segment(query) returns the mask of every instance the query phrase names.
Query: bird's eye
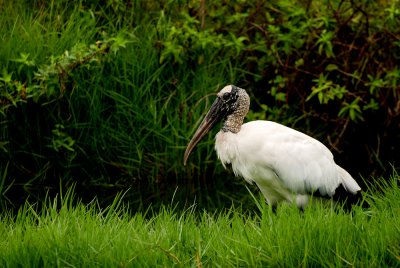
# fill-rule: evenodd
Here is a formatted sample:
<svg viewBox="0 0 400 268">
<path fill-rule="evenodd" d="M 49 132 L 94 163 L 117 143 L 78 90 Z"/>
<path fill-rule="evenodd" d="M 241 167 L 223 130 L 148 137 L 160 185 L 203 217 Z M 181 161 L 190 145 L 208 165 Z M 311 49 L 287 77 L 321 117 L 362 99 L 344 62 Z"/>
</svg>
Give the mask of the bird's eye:
<svg viewBox="0 0 400 268">
<path fill-rule="evenodd" d="M 223 94 L 222 97 L 223 100 L 228 100 L 230 97 L 230 93 L 227 92 Z"/>
</svg>

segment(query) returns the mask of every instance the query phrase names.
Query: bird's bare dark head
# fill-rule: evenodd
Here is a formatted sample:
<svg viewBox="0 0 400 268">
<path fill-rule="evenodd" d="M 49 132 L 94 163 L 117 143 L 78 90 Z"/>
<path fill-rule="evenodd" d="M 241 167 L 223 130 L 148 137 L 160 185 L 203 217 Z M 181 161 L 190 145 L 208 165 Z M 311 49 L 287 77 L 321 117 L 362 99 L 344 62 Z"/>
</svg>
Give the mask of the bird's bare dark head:
<svg viewBox="0 0 400 268">
<path fill-rule="evenodd" d="M 220 112 L 225 116 L 230 114 L 236 110 L 237 108 L 240 88 L 237 87 L 233 85 L 227 85 L 229 86 L 225 86 L 217 95 L 218 100 L 219 99 L 221 103 Z"/>
</svg>

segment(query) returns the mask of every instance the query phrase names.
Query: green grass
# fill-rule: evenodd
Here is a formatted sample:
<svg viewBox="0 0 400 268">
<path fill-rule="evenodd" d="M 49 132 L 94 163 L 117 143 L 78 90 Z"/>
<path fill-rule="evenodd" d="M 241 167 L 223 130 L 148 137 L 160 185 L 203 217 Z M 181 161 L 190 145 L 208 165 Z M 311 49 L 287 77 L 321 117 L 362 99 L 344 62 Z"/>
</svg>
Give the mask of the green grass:
<svg viewBox="0 0 400 268">
<path fill-rule="evenodd" d="M 368 209 L 354 207 L 353 212 L 348 213 L 318 204 L 313 204 L 302 213 L 294 207 L 282 205 L 275 215 L 266 205 L 260 205 L 260 211 L 250 212 L 244 208 L 232 207 L 224 211 L 211 213 L 206 211 L 199 212 L 194 205 L 182 212 L 169 206 L 156 211 L 149 210 L 145 213 L 130 214 L 128 208 L 124 208 L 122 195 L 117 196 L 112 205 L 106 209 L 99 209 L 95 200 L 89 206 L 73 200 L 73 196 L 70 191 L 64 198 L 56 199 L 40 208 L 27 204 L 15 215 L 2 213 L 0 223 L 0 266 L 5 267 L 151 267 L 159 266 L 198 267 L 221 266 L 272 267 L 336 267 L 345 266 L 368 267 L 400 267 L 400 200 L 399 177 L 386 184 L 383 190 L 367 197 L 372 206 Z"/>
<path fill-rule="evenodd" d="M 137 206 L 159 203 L 173 194 L 174 190 L 179 187 L 179 199 L 192 203 L 194 195 L 199 206 L 226 206 L 231 198 L 225 196 L 239 191 L 228 191 L 227 187 L 238 188 L 230 182 L 233 176 L 223 176 L 218 180 L 208 180 L 222 171 L 221 165 L 215 166 L 216 158 L 211 138 L 199 145 L 187 167 L 183 167 L 183 153 L 193 131 L 214 98 L 213 94 L 226 84 L 237 82 L 243 74 L 236 61 L 222 57 L 224 48 L 215 49 L 199 63 L 195 59 L 198 55 L 190 55 L 180 64 L 171 59 L 160 62 L 164 42 L 171 33 L 173 17 L 166 17 L 162 11 L 155 8 L 154 14 L 139 14 L 134 7 L 123 12 L 102 11 L 102 5 L 91 5 L 83 1 L 68 5 L 62 0 L 47 2 L 27 3 L 21 2 L 0 4 L 0 8 L 6 15 L 0 18 L 0 99 L 0 208 L 20 206 L 28 198 L 33 202 L 42 201 L 47 194 L 54 196 L 60 188 L 75 184 L 77 195 L 89 201 L 96 195 L 100 203 L 112 203 L 113 193 L 129 189 L 130 200 Z M 109 53 L 96 58 L 88 64 L 78 64 L 65 81 L 65 94 L 60 94 L 59 76 L 54 75 L 43 81 L 34 76 L 42 69 L 59 70 L 57 60 L 67 54 L 75 56 L 100 40 L 106 39 L 122 35 L 127 42 L 125 47 L 116 53 Z M 6 98 L 17 99 L 18 93 L 13 92 L 15 81 L 34 88 L 34 93 L 41 92 L 40 97 L 28 97 L 14 104 L 7 104 Z M 8 84 L 3 81 L 8 75 L 12 82 Z M 207 194 L 213 194 L 214 199 L 209 198 Z"/>
<path fill-rule="evenodd" d="M 190 199 L 196 195 L 198 203 L 212 204 L 203 200 L 204 193 L 218 189 L 232 177 L 217 181 L 207 179 L 221 171 L 221 166 L 214 168 L 215 156 L 212 139 L 199 145 L 199 149 L 192 155 L 188 167 L 183 166 L 183 152 L 193 130 L 214 98 L 212 94 L 226 84 L 236 82 L 241 77 L 235 62 L 226 59 L 207 57 L 201 65 L 189 58 L 180 64 L 171 60 L 160 62 L 161 44 L 170 34 L 171 20 L 160 11 L 132 26 L 129 22 L 140 18 L 135 9 L 115 14 L 101 11 L 101 5 L 77 4 L 64 8 L 62 0 L 36 6 L 21 2 L 17 5 L 4 4 L 1 8 L 7 16 L 0 17 L 0 39 L 2 43 L 0 50 L 0 79 L 1 93 L 9 98 L 8 89 L 1 79 L 7 75 L 11 75 L 11 79 L 43 91 L 41 97 L 23 100 L 9 107 L 0 117 L 0 173 L 1 183 L 0 207 L 17 206 L 27 198 L 34 202 L 43 200 L 47 192 L 54 196 L 60 187 L 76 184 L 76 195 L 92 198 L 98 196 L 100 202 L 112 202 L 112 193 L 129 189 L 135 204 L 160 202 L 167 196 L 171 196 L 175 188 L 188 187 L 180 199 Z M 99 56 L 87 64 L 78 64 L 65 81 L 66 93 L 60 94 L 59 76 L 54 75 L 44 82 L 36 79 L 35 74 L 41 69 L 59 70 L 54 61 L 63 55 L 69 54 L 75 56 L 97 41 L 122 35 L 127 44 L 117 52 Z M 19 62 L 27 54 L 31 65 Z M 4 95 L 0 95 L 0 104 L 4 106 Z"/>
</svg>

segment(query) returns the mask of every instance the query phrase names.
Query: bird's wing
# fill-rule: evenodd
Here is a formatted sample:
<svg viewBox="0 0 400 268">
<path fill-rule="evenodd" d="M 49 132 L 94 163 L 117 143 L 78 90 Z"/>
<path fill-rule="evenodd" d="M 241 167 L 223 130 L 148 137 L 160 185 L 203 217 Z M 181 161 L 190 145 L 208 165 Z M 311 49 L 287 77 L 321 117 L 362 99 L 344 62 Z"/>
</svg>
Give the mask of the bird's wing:
<svg viewBox="0 0 400 268">
<path fill-rule="evenodd" d="M 276 123 L 268 121 L 253 121 L 243 125 L 239 134 L 241 138 L 240 150 L 241 154 L 249 159 L 247 162 L 257 163 L 252 167 L 258 170 L 263 170 L 267 167 L 275 172 L 282 184 L 290 190 L 297 193 L 308 193 L 318 191 L 322 195 L 333 195 L 336 189 L 341 182 L 337 166 L 334 161 L 332 153 L 320 142 L 303 133 Z M 262 179 L 263 174 L 257 174 L 258 179 Z"/>
</svg>

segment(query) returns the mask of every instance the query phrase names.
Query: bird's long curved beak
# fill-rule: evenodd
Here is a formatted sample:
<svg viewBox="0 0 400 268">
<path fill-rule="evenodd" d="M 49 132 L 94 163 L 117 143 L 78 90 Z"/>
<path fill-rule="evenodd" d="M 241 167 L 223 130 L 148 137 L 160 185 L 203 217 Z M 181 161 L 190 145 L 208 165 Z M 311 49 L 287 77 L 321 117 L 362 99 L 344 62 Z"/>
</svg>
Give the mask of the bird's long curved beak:
<svg viewBox="0 0 400 268">
<path fill-rule="evenodd" d="M 206 115 L 187 146 L 184 156 L 184 165 L 186 165 L 188 157 L 198 143 L 216 124 L 222 119 L 223 115 L 221 112 L 222 102 L 219 97 L 217 98 L 212 105 L 209 111 Z"/>
</svg>

